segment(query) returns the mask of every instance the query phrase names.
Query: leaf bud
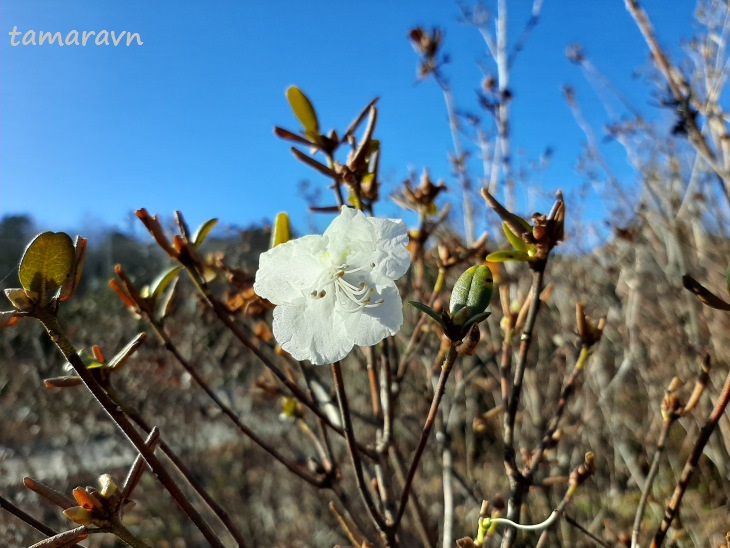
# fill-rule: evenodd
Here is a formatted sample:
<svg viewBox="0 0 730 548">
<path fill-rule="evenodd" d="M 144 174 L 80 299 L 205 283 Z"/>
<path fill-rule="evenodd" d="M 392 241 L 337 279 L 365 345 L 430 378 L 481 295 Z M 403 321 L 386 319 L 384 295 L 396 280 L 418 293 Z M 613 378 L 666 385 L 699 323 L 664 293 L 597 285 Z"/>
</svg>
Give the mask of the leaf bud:
<svg viewBox="0 0 730 548">
<path fill-rule="evenodd" d="M 78 524 L 83 525 L 88 525 L 92 523 L 93 518 L 92 513 L 88 510 L 80 506 L 76 506 L 64 510 L 63 512 L 66 517 Z"/>
<path fill-rule="evenodd" d="M 493 280 L 491 271 L 486 265 L 472 266 L 460 276 L 453 289 L 450 302 L 449 312 L 455 325 L 463 325 L 470 319 L 484 312 L 490 303 L 493 287 Z"/>
</svg>

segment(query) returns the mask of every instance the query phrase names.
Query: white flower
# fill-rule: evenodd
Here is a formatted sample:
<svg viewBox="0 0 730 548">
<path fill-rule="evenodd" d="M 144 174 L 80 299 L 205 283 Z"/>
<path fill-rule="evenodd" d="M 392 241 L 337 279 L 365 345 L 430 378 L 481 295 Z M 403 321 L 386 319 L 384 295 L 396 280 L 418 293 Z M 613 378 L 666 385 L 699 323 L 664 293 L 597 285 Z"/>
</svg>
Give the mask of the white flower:
<svg viewBox="0 0 730 548">
<path fill-rule="evenodd" d="M 344 207 L 339 216 L 334 219 L 323 235 L 310 235 L 278 245 L 261 255 L 254 288 L 256 293 L 277 305 L 274 310 L 273 333 L 280 346 L 298 360 L 308 360 L 318 365 L 332 363 L 345 357 L 355 345 L 370 346 L 399 331 L 403 320 L 401 299 L 394 281 L 404 275 L 410 264 L 410 255 L 406 248 L 408 238 L 405 224 L 401 220 L 369 218 L 359 211 Z"/>
</svg>

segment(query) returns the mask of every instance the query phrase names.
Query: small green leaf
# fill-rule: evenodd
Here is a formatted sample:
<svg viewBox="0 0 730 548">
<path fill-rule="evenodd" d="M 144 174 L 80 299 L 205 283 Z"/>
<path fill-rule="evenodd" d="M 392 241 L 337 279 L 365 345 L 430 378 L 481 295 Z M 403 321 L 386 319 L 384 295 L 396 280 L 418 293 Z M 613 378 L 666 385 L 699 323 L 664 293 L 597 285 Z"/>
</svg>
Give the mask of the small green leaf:
<svg viewBox="0 0 730 548">
<path fill-rule="evenodd" d="M 473 316 L 466 321 L 463 326 L 465 328 L 469 327 L 474 324 L 478 323 L 489 317 L 491 315 L 491 311 L 486 311 L 482 313 Z"/>
<path fill-rule="evenodd" d="M 63 510 L 64 515 L 71 520 L 81 525 L 90 525 L 93 521 L 94 517 L 92 513 L 88 510 L 80 506 L 76 506 Z"/>
<path fill-rule="evenodd" d="M 213 218 L 200 225 L 196 231 L 192 239 L 192 243 L 194 247 L 198 248 L 203 242 L 207 237 L 210 232 L 218 222 L 218 218 Z"/>
<path fill-rule="evenodd" d="M 163 294 L 163 298 L 159 299 L 157 310 L 157 317 L 158 321 L 163 321 L 165 318 L 173 313 L 176 305 L 177 300 L 176 296 L 177 296 L 176 288 L 180 278 L 176 277 L 172 282 L 167 292 Z"/>
<path fill-rule="evenodd" d="M 36 297 L 44 304 L 47 300 L 48 295 L 59 289 L 73 273 L 75 258 L 75 251 L 72 239 L 65 233 L 44 232 L 40 234 L 28 245 L 22 258 L 19 269 L 19 277 L 21 285 L 31 297 Z"/>
<path fill-rule="evenodd" d="M 295 86 L 290 86 L 286 92 L 287 99 L 295 115 L 302 125 L 304 129 L 305 135 L 313 141 L 319 137 L 319 125 L 315 110 L 307 97 L 300 89 Z"/>
<path fill-rule="evenodd" d="M 525 252 L 514 250 L 504 250 L 489 254 L 486 258 L 487 261 L 496 263 L 512 261 L 522 261 L 526 262 L 530 260 L 530 256 Z"/>
<path fill-rule="evenodd" d="M 444 328 L 446 327 L 443 320 L 439 314 L 432 309 L 426 305 L 422 303 L 414 301 L 409 301 L 409 305 L 410 304 L 419 310 L 425 313 L 431 317 L 435 321 Z"/>
<path fill-rule="evenodd" d="M 156 299 L 163 293 L 172 281 L 176 278 L 183 266 L 174 266 L 161 273 L 150 285 L 148 289 L 148 295 Z"/>
<path fill-rule="evenodd" d="M 92 352 L 88 350 L 84 349 L 79 352 L 79 356 L 87 369 L 95 369 L 105 367 L 105 364 L 98 361 Z"/>
<path fill-rule="evenodd" d="M 513 217 L 516 219 L 518 223 L 522 225 L 526 232 L 532 233 L 533 228 L 528 221 L 521 217 L 513 214 Z"/>
<path fill-rule="evenodd" d="M 292 238 L 289 218 L 287 212 L 281 212 L 276 215 L 271 238 L 271 248 L 275 247 L 280 244 L 288 242 Z"/>
<path fill-rule="evenodd" d="M 691 292 L 696 295 L 699 300 L 704 304 L 709 307 L 721 310 L 730 311 L 730 304 L 713 293 L 689 275 L 683 275 L 682 280 L 684 287 Z"/>
<path fill-rule="evenodd" d="M 518 235 L 514 234 L 508 225 L 507 222 L 503 221 L 502 226 L 507 239 L 514 249 L 521 252 L 527 252 L 527 245 L 525 241 Z"/>
</svg>

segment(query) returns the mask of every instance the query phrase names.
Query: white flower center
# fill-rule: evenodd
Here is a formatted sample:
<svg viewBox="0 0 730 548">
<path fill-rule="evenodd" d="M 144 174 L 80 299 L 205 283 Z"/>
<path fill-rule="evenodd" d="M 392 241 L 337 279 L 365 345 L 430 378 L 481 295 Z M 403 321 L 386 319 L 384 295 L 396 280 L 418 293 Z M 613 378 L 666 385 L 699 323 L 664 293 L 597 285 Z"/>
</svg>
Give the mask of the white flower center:
<svg viewBox="0 0 730 548">
<path fill-rule="evenodd" d="M 357 281 L 353 275 L 367 269 L 368 265 L 352 269 L 347 263 L 325 269 L 315 283 L 313 289 L 310 294 L 312 298 L 321 299 L 328 295 L 328 291 L 333 292 L 338 302 L 353 303 L 353 308 L 344 307 L 347 312 L 356 312 L 366 308 L 372 308 L 383 304 L 384 299 L 379 299 L 373 302 L 371 296 L 375 289 L 363 281 Z M 371 263 L 368 268 L 374 268 L 375 264 Z"/>
</svg>

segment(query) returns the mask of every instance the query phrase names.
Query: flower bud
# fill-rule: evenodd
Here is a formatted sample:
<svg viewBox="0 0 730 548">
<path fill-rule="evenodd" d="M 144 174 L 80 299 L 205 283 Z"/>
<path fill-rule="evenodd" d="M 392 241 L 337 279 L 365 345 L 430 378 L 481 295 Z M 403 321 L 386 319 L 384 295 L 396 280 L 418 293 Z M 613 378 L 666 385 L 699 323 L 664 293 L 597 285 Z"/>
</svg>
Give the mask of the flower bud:
<svg viewBox="0 0 730 548">
<path fill-rule="evenodd" d="M 275 247 L 292 239 L 291 228 L 289 218 L 287 212 L 280 212 L 276 216 L 271 235 L 271 248 Z"/>
<path fill-rule="evenodd" d="M 110 475 L 105 473 L 101 475 L 98 479 L 101 489 L 100 495 L 105 498 L 110 498 L 118 491 L 118 487 Z"/>
<path fill-rule="evenodd" d="M 462 325 L 475 316 L 482 314 L 490 303 L 493 287 L 493 280 L 491 271 L 486 265 L 472 266 L 464 272 L 457 281 L 453 289 L 450 302 L 449 312 L 455 325 Z"/>
</svg>

